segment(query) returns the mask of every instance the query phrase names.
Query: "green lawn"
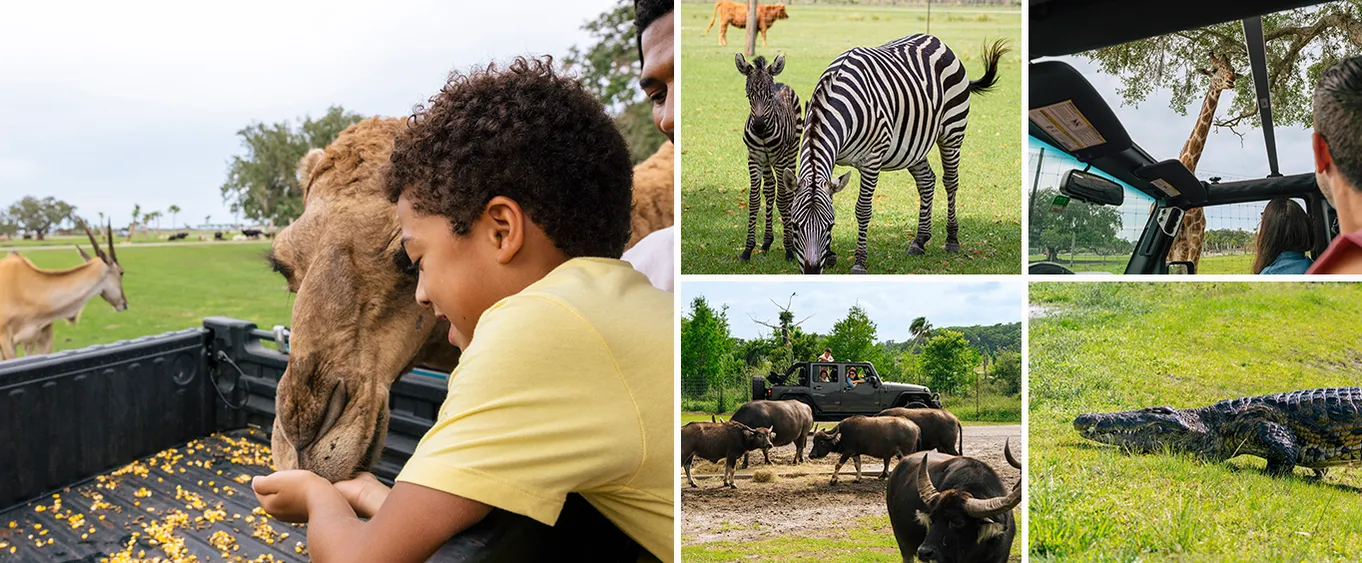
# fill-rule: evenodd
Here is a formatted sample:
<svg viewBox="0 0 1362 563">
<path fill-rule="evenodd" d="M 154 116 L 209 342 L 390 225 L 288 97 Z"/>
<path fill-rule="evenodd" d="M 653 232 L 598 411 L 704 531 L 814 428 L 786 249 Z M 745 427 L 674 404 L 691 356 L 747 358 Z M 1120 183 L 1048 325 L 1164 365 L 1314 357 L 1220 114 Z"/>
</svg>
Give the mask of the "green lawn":
<svg viewBox="0 0 1362 563">
<path fill-rule="evenodd" d="M 1128 255 L 1112 256 L 1101 256 L 1093 254 L 1076 254 L 1071 261 L 1067 254 L 1061 254 L 1057 262 L 1079 273 L 1090 272 L 1104 272 L 1123 275 L 1130 258 Z M 1231 255 L 1203 256 L 1199 262 L 1198 274 L 1251 274 L 1253 254 L 1237 254 Z M 1033 254 L 1028 256 L 1028 264 L 1045 260 L 1044 254 Z"/>
<path fill-rule="evenodd" d="M 157 242 L 175 242 L 182 243 L 199 242 L 198 237 L 202 235 L 211 240 L 216 231 L 207 231 L 187 230 L 183 231 L 166 229 L 160 232 L 147 232 L 140 230 L 135 234 L 131 242 L 133 244 Z M 50 235 L 42 240 L 31 239 L 27 240 L 16 237 L 6 241 L 0 240 L 0 248 L 52 247 L 79 244 L 89 252 L 90 244 L 87 236 L 83 234 L 78 236 Z M 189 236 L 184 241 L 167 241 L 167 237 L 178 232 L 188 232 Z M 102 248 L 106 243 L 106 239 L 101 233 L 96 233 Z M 240 233 L 239 231 L 222 231 L 227 238 Z M 121 244 L 126 243 L 126 237 L 115 236 L 115 241 Z"/>
<path fill-rule="evenodd" d="M 1035 283 L 1030 286 L 1031 303 L 1046 308 L 1047 315 L 1030 320 L 1029 508 L 1031 561 L 1247 561 L 1252 560 L 1355 561 L 1362 552 L 1362 470 L 1336 467 L 1321 484 L 1305 477 L 1310 471 L 1297 468 L 1295 478 L 1273 478 L 1263 473 L 1263 459 L 1245 456 L 1223 463 L 1204 462 L 1182 455 L 1125 455 L 1116 449 L 1078 438 L 1071 421 L 1081 413 L 1135 409 L 1150 406 L 1199 407 L 1224 399 L 1319 387 L 1359 385 L 1362 351 L 1362 285 L 1325 283 Z"/>
<path fill-rule="evenodd" d="M 1005 38 L 1013 49 L 1000 62 L 1000 82 L 991 94 L 972 96 L 967 137 L 963 150 L 957 206 L 962 254 L 945 254 L 946 196 L 938 185 L 933 220 L 933 237 L 924 256 L 906 256 L 917 225 L 918 199 L 915 185 L 908 171 L 887 172 L 879 178 L 869 230 L 867 267 L 871 273 L 1018 273 L 1020 264 L 1021 69 L 1020 12 L 937 7 L 932 10 L 931 33 L 943 39 L 964 62 L 971 78 L 983 75 L 982 51 L 986 41 Z M 685 4 L 681 8 L 683 86 L 682 99 L 682 272 L 687 273 L 797 273 L 796 265 L 783 261 L 779 218 L 771 254 L 755 254 L 748 264 L 737 261 L 746 238 L 748 178 L 742 132 L 749 109 L 742 76 L 735 68 L 733 55 L 741 50 L 742 31 L 730 29 L 729 47 L 718 47 L 717 29 L 701 37 L 712 13 L 712 4 Z M 915 8 L 865 6 L 843 7 L 790 5 L 790 19 L 777 21 L 769 33 L 769 47 L 757 47 L 757 54 L 770 58 L 785 53 L 787 65 L 778 80 L 792 86 L 806 103 L 819 76 L 836 56 L 854 46 L 872 46 L 927 29 L 926 12 Z M 853 173 L 852 186 L 836 197 L 837 220 L 832 244 L 840 259 L 830 273 L 848 273 L 852 264 L 857 232 L 853 209 L 859 180 Z M 934 150 L 929 159 L 940 176 L 939 158 Z"/>
<path fill-rule="evenodd" d="M 124 287 L 129 309 L 120 313 L 98 296 L 91 300 L 83 311 L 79 324 L 73 327 L 63 320 L 54 324 L 54 350 L 64 350 L 187 328 L 202 326 L 202 318 L 209 316 L 224 316 L 250 320 L 267 329 L 275 324 L 289 324 L 292 298 L 280 276 L 269 269 L 263 258 L 269 247 L 269 242 L 230 244 L 144 247 L 119 245 L 116 254 L 125 271 Z M 78 265 L 81 259 L 74 249 L 68 247 L 21 252 L 41 268 L 64 268 Z"/>
</svg>

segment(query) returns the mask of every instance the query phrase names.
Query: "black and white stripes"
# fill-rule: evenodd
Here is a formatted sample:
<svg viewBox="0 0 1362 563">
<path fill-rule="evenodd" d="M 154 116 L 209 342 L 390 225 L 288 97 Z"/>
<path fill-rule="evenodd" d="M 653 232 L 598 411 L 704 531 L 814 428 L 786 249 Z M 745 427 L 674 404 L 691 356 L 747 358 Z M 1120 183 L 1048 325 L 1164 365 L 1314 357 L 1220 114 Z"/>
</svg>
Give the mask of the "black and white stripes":
<svg viewBox="0 0 1362 563">
<path fill-rule="evenodd" d="M 1000 40 L 984 50 L 986 72 L 979 80 L 969 81 L 962 63 L 947 46 L 934 36 L 915 34 L 875 48 L 853 48 L 835 59 L 820 78 L 809 101 L 790 218 L 794 229 L 794 245 L 803 273 L 819 273 L 837 259 L 830 247 L 834 219 L 832 196 L 846 186 L 851 172 L 832 178 L 833 165 L 849 166 L 860 171 L 860 187 L 855 210 L 858 226 L 858 241 L 852 273 L 865 273 L 867 228 L 871 217 L 871 204 L 880 171 L 908 169 L 915 179 L 921 199 L 918 231 L 907 253 L 922 254 L 931 234 L 931 209 L 936 179 L 926 160 L 932 145 L 938 146 L 942 162 L 942 179 L 948 198 L 946 251 L 959 252 L 955 207 L 960 151 L 966 128 L 970 93 L 984 93 L 996 84 L 998 59 L 1008 50 Z"/>
<path fill-rule="evenodd" d="M 784 55 L 778 55 L 768 67 L 763 57 L 757 57 L 749 64 L 741 54 L 736 54 L 735 61 L 738 71 L 746 76 L 746 92 L 751 108 L 744 131 L 744 140 L 748 153 L 748 170 L 750 179 L 747 238 L 744 249 L 739 258 L 748 261 L 755 246 L 755 230 L 763 195 L 766 201 L 765 232 L 762 247 L 763 252 L 768 251 L 773 241 L 773 202 L 779 210 L 783 227 L 783 243 L 787 260 L 793 259 L 792 237 L 789 214 L 802 121 L 799 98 L 789 86 L 774 81 L 774 77 L 784 69 Z"/>
</svg>

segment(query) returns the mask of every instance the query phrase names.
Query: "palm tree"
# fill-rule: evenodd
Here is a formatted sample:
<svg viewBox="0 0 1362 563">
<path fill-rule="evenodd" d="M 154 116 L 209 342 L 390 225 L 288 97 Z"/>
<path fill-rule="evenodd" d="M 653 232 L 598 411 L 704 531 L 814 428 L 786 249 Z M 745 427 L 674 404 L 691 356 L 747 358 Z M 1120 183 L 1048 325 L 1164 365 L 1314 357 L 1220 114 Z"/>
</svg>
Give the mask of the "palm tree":
<svg viewBox="0 0 1362 563">
<path fill-rule="evenodd" d="M 159 220 L 163 214 L 159 211 L 153 211 L 148 213 L 143 216 L 143 223 L 149 223 L 155 221 L 157 226 L 155 227 L 158 232 L 160 229 L 159 224 Z"/>
<path fill-rule="evenodd" d="M 932 323 L 924 317 L 917 317 L 912 322 L 910 326 L 910 332 L 914 337 L 914 350 L 919 349 L 922 343 L 931 337 L 933 330 Z"/>
<path fill-rule="evenodd" d="M 176 215 L 182 210 L 176 205 L 171 204 L 167 211 L 172 214 L 172 228 L 176 228 L 174 226 L 176 222 Z"/>
<path fill-rule="evenodd" d="M 135 232 L 136 227 L 141 216 L 140 204 L 134 204 L 134 209 L 132 213 L 132 221 L 128 227 L 127 242 L 131 242 Z"/>
</svg>

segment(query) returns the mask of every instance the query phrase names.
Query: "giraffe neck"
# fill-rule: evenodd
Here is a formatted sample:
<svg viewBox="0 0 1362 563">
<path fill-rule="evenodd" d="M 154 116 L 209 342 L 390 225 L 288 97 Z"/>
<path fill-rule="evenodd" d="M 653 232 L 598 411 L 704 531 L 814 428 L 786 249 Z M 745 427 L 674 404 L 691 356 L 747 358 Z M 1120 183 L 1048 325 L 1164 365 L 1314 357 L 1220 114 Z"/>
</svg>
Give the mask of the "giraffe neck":
<svg viewBox="0 0 1362 563">
<path fill-rule="evenodd" d="M 1222 91 L 1233 87 L 1237 76 L 1225 58 L 1211 55 L 1212 64 L 1210 88 L 1204 100 L 1195 125 L 1179 156 L 1179 161 L 1190 171 L 1194 173 L 1205 146 Z M 1198 266 L 1206 223 L 1203 208 L 1195 208 L 1186 212 L 1169 254 L 1168 261 L 1189 261 Z"/>
</svg>

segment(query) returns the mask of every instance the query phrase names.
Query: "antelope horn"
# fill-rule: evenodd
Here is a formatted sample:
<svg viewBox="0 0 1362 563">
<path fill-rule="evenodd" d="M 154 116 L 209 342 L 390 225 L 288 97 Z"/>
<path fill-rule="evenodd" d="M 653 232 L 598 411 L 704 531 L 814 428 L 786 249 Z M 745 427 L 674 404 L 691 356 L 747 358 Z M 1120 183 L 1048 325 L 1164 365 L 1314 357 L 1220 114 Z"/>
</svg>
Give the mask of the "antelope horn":
<svg viewBox="0 0 1362 563">
<path fill-rule="evenodd" d="M 74 245 L 78 251 L 81 256 L 83 260 L 87 262 L 91 260 L 88 254 L 78 245 Z"/>
<path fill-rule="evenodd" d="M 988 518 L 1016 507 L 1021 502 L 1021 491 L 1022 479 L 1019 477 L 1011 492 L 1007 496 L 984 499 L 966 499 L 963 508 L 969 516 L 979 519 Z"/>
<path fill-rule="evenodd" d="M 1005 443 L 1005 448 L 1004 452 L 1007 462 L 1013 467 L 1018 469 L 1022 469 L 1022 464 L 1015 458 L 1010 450 L 1010 437 Z"/>
<path fill-rule="evenodd" d="M 109 255 L 111 263 L 117 263 L 116 252 L 115 254 L 114 243 L 112 236 L 111 220 L 110 218 L 107 228 L 107 234 L 109 249 Z"/>
<path fill-rule="evenodd" d="M 108 262 L 103 251 L 101 249 L 97 240 L 85 222 L 81 219 L 80 223 L 91 243 L 97 256 L 103 261 Z"/>
<path fill-rule="evenodd" d="M 932 483 L 928 471 L 928 455 L 923 455 L 918 471 L 917 484 L 917 489 L 924 504 L 931 507 L 940 494 L 936 489 Z"/>
</svg>

